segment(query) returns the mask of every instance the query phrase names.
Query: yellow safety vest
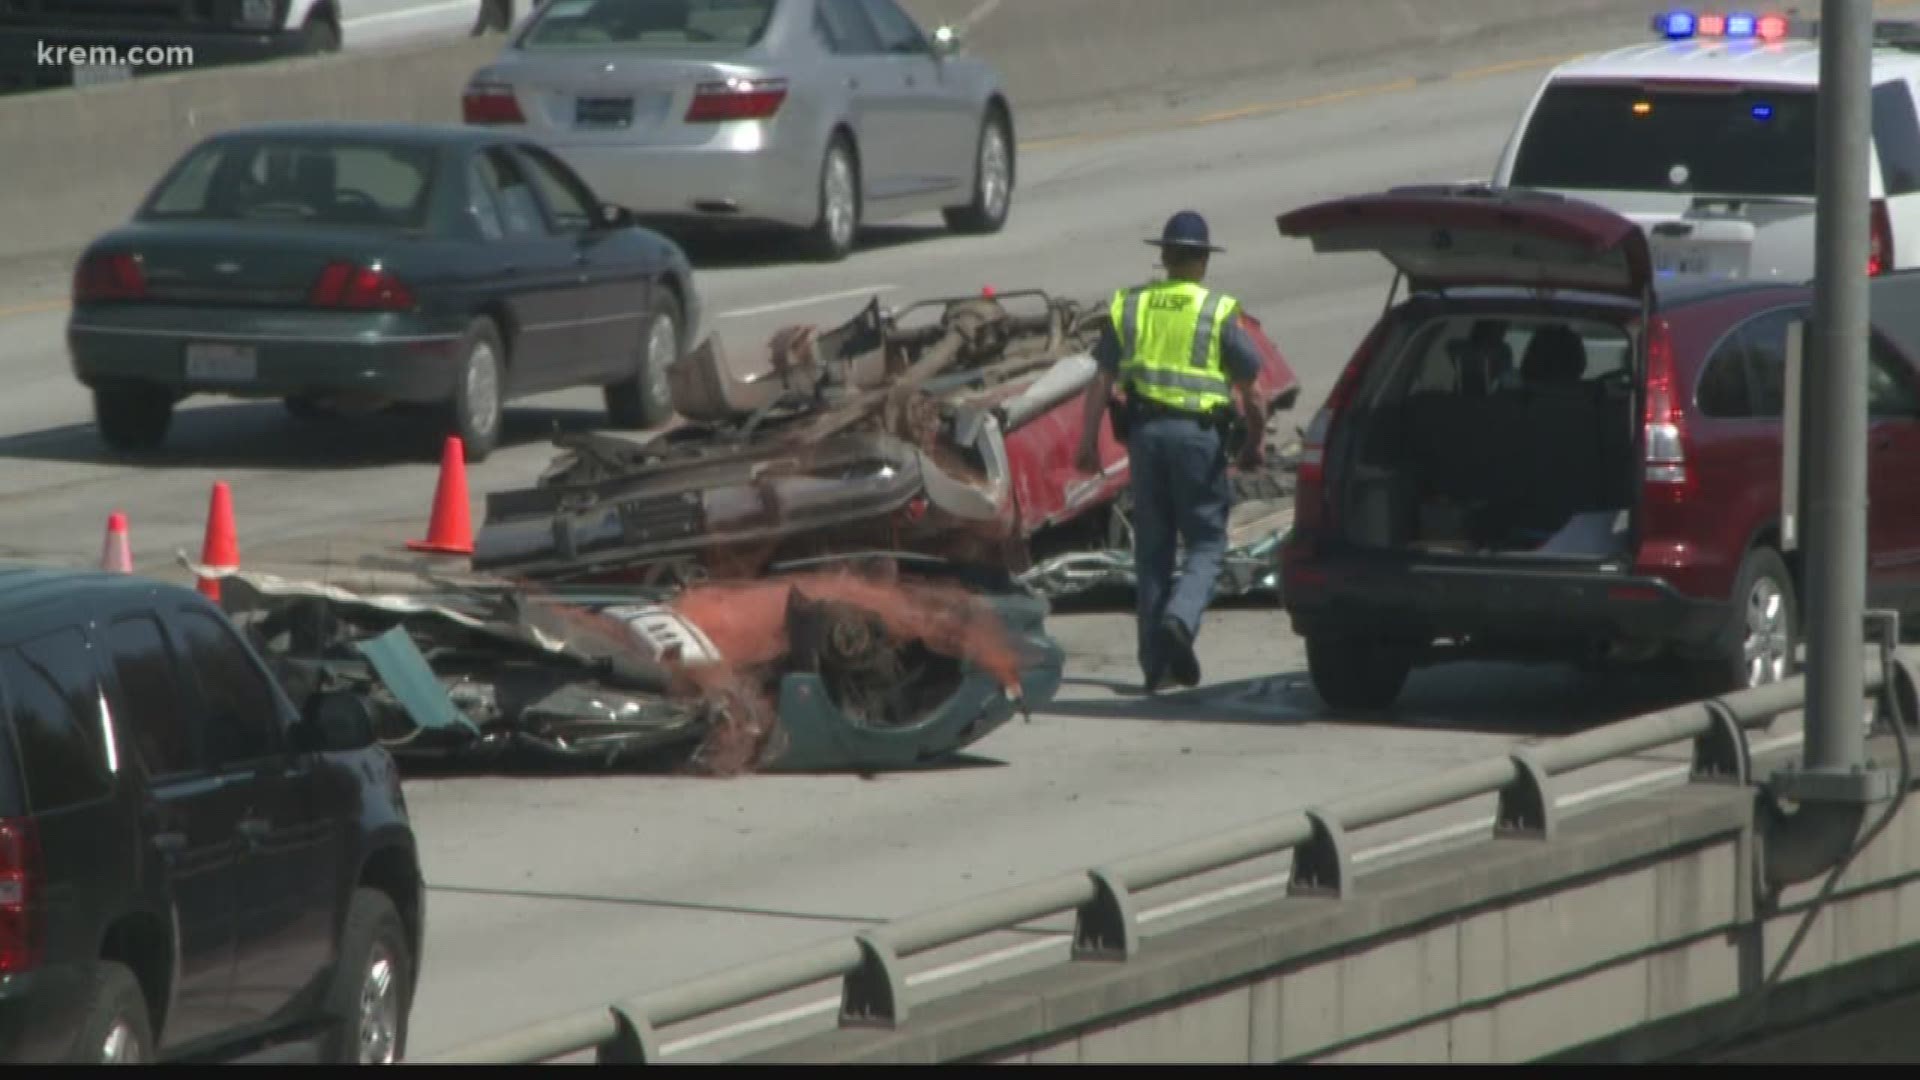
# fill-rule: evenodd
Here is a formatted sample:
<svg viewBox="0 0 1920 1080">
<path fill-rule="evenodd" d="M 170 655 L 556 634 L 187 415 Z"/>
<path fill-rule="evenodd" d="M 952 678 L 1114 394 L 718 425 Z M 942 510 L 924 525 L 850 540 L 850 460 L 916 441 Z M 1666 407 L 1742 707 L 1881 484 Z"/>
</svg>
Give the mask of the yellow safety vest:
<svg viewBox="0 0 1920 1080">
<path fill-rule="evenodd" d="M 1148 286 L 1116 291 L 1111 302 L 1111 316 L 1121 349 L 1120 378 L 1134 394 L 1168 407 L 1195 412 L 1206 412 L 1231 405 L 1232 400 L 1222 362 L 1223 331 L 1240 307 L 1235 299 L 1192 282 L 1167 281 Z"/>
</svg>

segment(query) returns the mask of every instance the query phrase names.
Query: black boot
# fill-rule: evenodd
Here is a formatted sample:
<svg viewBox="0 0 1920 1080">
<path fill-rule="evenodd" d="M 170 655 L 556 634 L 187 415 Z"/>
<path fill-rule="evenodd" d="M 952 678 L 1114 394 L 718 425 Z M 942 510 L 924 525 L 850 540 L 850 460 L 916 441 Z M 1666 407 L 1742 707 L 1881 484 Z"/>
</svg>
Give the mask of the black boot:
<svg viewBox="0 0 1920 1080">
<path fill-rule="evenodd" d="M 1167 664 L 1174 681 L 1185 687 L 1197 687 L 1201 677 L 1199 662 L 1193 648 L 1193 637 L 1178 620 L 1170 616 L 1163 619 L 1161 624 L 1163 653 L 1167 658 Z"/>
</svg>

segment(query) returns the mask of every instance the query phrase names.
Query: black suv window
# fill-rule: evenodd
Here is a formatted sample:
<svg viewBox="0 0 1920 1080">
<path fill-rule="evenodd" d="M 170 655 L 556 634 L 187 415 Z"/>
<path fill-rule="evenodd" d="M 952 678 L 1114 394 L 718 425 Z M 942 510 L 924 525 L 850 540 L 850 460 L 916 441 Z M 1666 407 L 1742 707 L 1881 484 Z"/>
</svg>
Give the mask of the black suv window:
<svg viewBox="0 0 1920 1080">
<path fill-rule="evenodd" d="M 188 610 L 179 613 L 176 623 L 202 694 L 208 760 L 216 767 L 243 764 L 268 757 L 280 750 L 279 718 L 272 690 L 229 628 L 204 611 Z"/>
<path fill-rule="evenodd" d="M 149 615 L 123 617 L 109 627 L 108 638 L 119 690 L 114 709 L 117 724 L 134 745 L 150 777 L 162 778 L 197 772 L 204 768 L 199 729 L 183 706 L 177 682 L 177 671 L 158 622 Z"/>
<path fill-rule="evenodd" d="M 1807 317 L 1798 309 L 1770 312 L 1748 322 L 1724 340 L 1708 362 L 1699 383 L 1696 400 L 1703 415 L 1717 419 L 1780 418 L 1785 406 L 1787 334 L 1791 325 Z M 1868 413 L 1874 417 L 1920 417 L 1920 401 L 1905 362 L 1876 335 L 1869 342 Z M 1810 364 L 1818 361 L 1812 356 L 1813 341 L 1810 332 L 1805 339 Z"/>
<path fill-rule="evenodd" d="M 109 793 L 112 752 L 98 726 L 100 715 L 96 684 L 90 669 L 86 640 L 80 632 L 68 628 L 0 651 L 0 678 L 4 679 L 17 747 L 27 790 L 27 805 L 34 813 L 45 813 L 98 800 Z"/>
</svg>

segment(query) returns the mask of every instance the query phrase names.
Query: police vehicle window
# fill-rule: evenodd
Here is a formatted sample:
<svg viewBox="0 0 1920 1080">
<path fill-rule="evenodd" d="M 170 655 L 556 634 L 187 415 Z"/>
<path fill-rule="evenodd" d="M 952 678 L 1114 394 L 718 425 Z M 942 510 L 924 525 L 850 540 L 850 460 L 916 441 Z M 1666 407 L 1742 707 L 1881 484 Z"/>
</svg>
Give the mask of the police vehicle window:
<svg viewBox="0 0 1920 1080">
<path fill-rule="evenodd" d="M 535 52 L 620 46 L 623 52 L 684 52 L 743 49 L 759 43 L 768 28 L 777 0 L 548 0 L 518 47 Z"/>
<path fill-rule="evenodd" d="M 517 162 L 502 149 L 492 148 L 485 153 L 480 173 L 499 206 L 507 235 L 514 238 L 526 238 L 546 235 L 547 231 L 536 197 Z"/>
<path fill-rule="evenodd" d="M 272 691 L 230 631 L 205 612 L 189 610 L 180 612 L 175 625 L 181 630 L 182 642 L 200 689 L 209 761 L 217 767 L 246 763 L 266 757 L 280 749 L 279 714 Z"/>
<path fill-rule="evenodd" d="M 859 8 L 859 0 L 821 0 L 816 9 L 816 28 L 833 52 L 843 55 L 871 55 L 884 52 L 880 38 L 867 18 Z"/>
<path fill-rule="evenodd" d="M 1814 196 L 1815 95 L 1807 91 L 1741 88 L 1708 92 L 1650 91 L 1633 84 L 1570 85 L 1554 85 L 1543 93 L 1517 152 L 1511 184 L 1555 189 L 1656 191 L 1808 197 Z"/>
<path fill-rule="evenodd" d="M 1872 124 L 1874 148 L 1878 157 L 1884 190 L 1888 196 L 1897 196 L 1920 190 L 1920 118 L 1917 114 L 1909 85 L 1904 79 L 1881 84 L 1874 89 L 1872 101 Z"/>
<path fill-rule="evenodd" d="M 930 53 L 930 46 L 918 27 L 892 0 L 862 0 L 878 34 L 884 51 L 896 54 Z"/>
<path fill-rule="evenodd" d="M 590 229 L 594 220 L 594 204 L 560 168 L 543 152 L 536 148 L 523 146 L 518 149 L 520 160 L 527 162 L 526 173 L 539 188 L 558 232 L 577 233 Z"/>
<path fill-rule="evenodd" d="M 189 717 L 179 693 L 176 668 L 158 623 L 150 615 L 120 619 L 109 628 L 108 638 L 119 690 L 112 703 L 116 725 L 131 744 L 151 777 L 162 778 L 200 771 L 204 761 L 199 743 L 200 726 Z"/>
<path fill-rule="evenodd" d="M 109 755 L 98 725 L 99 711 L 84 637 L 75 630 L 64 630 L 0 652 L 0 679 L 4 679 L 17 747 L 27 790 L 27 805 L 33 812 L 42 813 L 87 803 L 106 796 L 110 792 Z"/>
</svg>

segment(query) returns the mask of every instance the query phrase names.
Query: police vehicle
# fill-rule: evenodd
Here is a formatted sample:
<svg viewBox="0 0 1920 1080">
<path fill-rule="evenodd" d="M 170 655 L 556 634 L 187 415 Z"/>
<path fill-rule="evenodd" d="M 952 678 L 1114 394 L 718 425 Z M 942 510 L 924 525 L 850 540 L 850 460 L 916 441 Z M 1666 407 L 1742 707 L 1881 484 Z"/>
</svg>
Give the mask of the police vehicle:
<svg viewBox="0 0 1920 1080">
<path fill-rule="evenodd" d="M 1500 156 L 1494 184 L 1551 191 L 1607 206 L 1645 228 L 1659 274 L 1803 282 L 1813 276 L 1816 94 L 1819 81 L 1818 21 L 1795 15 L 1669 11 L 1652 17 L 1653 40 L 1572 60 L 1553 69 L 1538 88 Z M 1920 264 L 1920 22 L 1876 22 L 1872 67 L 1871 272 L 1879 274 Z"/>
</svg>

